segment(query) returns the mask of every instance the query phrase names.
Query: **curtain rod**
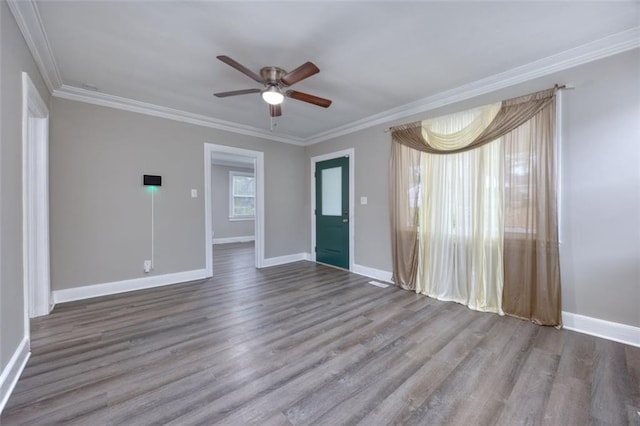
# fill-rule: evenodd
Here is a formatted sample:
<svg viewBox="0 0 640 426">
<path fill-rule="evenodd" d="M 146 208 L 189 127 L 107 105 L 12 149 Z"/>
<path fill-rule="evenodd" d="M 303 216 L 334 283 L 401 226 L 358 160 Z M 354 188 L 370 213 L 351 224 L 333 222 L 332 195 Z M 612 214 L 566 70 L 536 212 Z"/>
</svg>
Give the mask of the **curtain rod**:
<svg viewBox="0 0 640 426">
<path fill-rule="evenodd" d="M 575 86 L 573 86 L 564 84 L 562 85 L 555 85 L 554 88 L 555 86 L 557 90 L 570 90 L 575 89 Z M 384 133 L 388 133 L 392 131 L 396 126 L 392 126 L 385 129 L 384 128 Z M 401 126 L 403 125 L 399 125 L 397 126 Z"/>
</svg>

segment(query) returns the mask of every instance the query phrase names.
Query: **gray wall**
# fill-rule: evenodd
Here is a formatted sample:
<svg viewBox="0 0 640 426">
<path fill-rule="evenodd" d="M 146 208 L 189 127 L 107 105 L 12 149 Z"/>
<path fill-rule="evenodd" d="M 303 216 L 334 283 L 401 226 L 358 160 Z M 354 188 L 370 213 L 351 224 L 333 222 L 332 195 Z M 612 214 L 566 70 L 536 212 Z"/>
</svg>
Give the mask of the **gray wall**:
<svg viewBox="0 0 640 426">
<path fill-rule="evenodd" d="M 563 125 L 561 223 L 561 260 L 564 311 L 640 327 L 640 82 L 640 50 L 631 51 L 486 95 L 417 115 L 400 121 L 404 123 L 457 111 L 550 87 L 555 83 L 575 84 L 576 89 L 563 92 Z M 308 147 L 305 177 L 309 186 L 309 157 L 355 147 L 355 233 L 355 264 L 391 272 L 390 228 L 388 210 L 388 186 L 390 135 L 383 130 L 398 121 L 371 128 Z M 368 196 L 368 205 L 359 205 L 359 196 Z M 306 200 L 308 218 L 310 210 L 310 195 Z"/>
<path fill-rule="evenodd" d="M 233 171 L 249 173 L 253 173 L 253 169 L 238 167 L 233 167 L 218 165 L 212 165 L 211 172 L 212 213 L 212 227 L 214 234 L 213 239 L 250 236 L 254 236 L 254 220 L 229 220 L 229 172 Z"/>
<path fill-rule="evenodd" d="M 152 274 L 165 274 L 204 268 L 204 142 L 227 145 L 265 152 L 265 258 L 303 252 L 309 243 L 298 236 L 306 233 L 307 222 L 299 215 L 306 191 L 304 184 L 304 148 L 134 113 L 61 99 L 53 97 L 51 111 L 50 181 L 51 255 L 52 288 L 56 290 L 143 277 L 143 261 L 150 258 L 150 195 L 141 185 L 142 174 L 162 174 L 164 184 L 155 194 L 155 269 Z M 199 198 L 191 198 L 190 189 L 198 189 Z"/>
<path fill-rule="evenodd" d="M 563 285 L 563 306 L 566 311 L 640 327 L 640 49 L 629 53 L 577 69 L 568 81 L 575 82 L 576 90 L 566 92 L 564 110 L 565 136 L 562 154 L 562 173 L 561 262 Z"/>
<path fill-rule="evenodd" d="M 0 91 L 1 95 L 0 118 L 0 305 L 0 371 L 3 370 L 24 336 L 23 297 L 22 211 L 22 72 L 27 71 L 45 102 L 49 103 L 49 93 L 36 66 L 16 23 L 6 3 L 3 0 L 0 4 Z"/>
</svg>

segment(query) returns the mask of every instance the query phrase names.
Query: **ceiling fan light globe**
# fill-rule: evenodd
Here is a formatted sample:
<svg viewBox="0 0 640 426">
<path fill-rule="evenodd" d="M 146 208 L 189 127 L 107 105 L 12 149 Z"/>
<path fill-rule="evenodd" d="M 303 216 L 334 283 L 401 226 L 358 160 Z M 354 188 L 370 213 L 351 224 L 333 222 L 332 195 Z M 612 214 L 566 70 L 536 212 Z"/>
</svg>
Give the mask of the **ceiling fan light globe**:
<svg viewBox="0 0 640 426">
<path fill-rule="evenodd" d="M 284 95 L 281 93 L 277 87 L 272 86 L 260 92 L 264 101 L 272 105 L 278 105 L 282 103 L 284 99 Z"/>
</svg>

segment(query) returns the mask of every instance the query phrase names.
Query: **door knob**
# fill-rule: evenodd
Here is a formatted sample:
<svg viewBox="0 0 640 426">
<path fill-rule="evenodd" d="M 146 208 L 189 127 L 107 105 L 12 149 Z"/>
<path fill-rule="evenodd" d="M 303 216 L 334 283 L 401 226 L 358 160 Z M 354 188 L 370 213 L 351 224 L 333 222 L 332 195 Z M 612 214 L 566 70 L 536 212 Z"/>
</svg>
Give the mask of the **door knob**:
<svg viewBox="0 0 640 426">
<path fill-rule="evenodd" d="M 348 218 L 344 218 L 342 221 L 343 223 L 347 223 L 349 219 Z"/>
</svg>

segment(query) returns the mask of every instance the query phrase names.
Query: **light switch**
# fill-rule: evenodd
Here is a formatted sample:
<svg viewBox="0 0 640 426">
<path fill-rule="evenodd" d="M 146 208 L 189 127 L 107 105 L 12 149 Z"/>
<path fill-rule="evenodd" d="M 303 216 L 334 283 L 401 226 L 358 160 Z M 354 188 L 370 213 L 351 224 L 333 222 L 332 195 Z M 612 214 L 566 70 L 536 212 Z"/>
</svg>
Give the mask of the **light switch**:
<svg viewBox="0 0 640 426">
<path fill-rule="evenodd" d="M 191 189 L 191 197 L 193 198 L 197 198 L 198 194 L 197 196 L 197 189 Z"/>
<path fill-rule="evenodd" d="M 361 205 L 366 205 L 368 202 L 368 200 L 366 196 L 362 196 L 364 197 L 360 197 L 360 201 Z"/>
</svg>

